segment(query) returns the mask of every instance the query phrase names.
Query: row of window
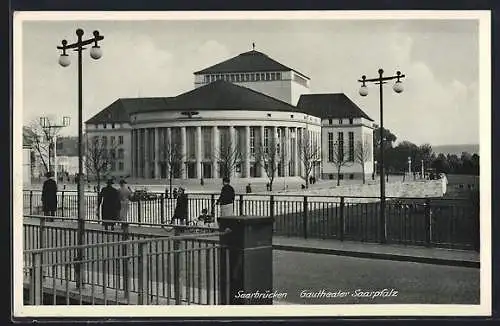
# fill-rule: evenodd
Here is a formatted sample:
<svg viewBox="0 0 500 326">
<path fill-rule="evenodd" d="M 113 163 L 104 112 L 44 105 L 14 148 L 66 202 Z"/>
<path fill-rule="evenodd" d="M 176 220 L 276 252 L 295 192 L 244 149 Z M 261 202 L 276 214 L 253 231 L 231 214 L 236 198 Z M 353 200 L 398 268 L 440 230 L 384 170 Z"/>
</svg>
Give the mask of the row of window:
<svg viewBox="0 0 500 326">
<path fill-rule="evenodd" d="M 102 145 L 105 147 L 107 146 L 108 142 L 108 136 L 101 136 Z M 116 136 L 109 136 L 111 146 L 115 146 L 116 144 Z M 118 136 L 118 145 L 123 145 L 124 141 L 124 137 L 122 136 Z M 93 136 L 93 142 L 97 142 L 98 140 L 98 136 Z"/>
<path fill-rule="evenodd" d="M 110 164 L 110 171 L 123 171 L 124 169 L 124 162 L 122 161 L 117 161 L 119 162 L 113 161 L 111 161 Z M 116 164 L 117 163 L 119 164 Z"/>
<path fill-rule="evenodd" d="M 343 119 L 338 119 L 338 124 L 341 124 L 339 125 L 343 124 Z M 351 124 L 352 126 L 353 122 L 353 118 L 349 118 L 349 124 Z M 329 125 L 332 125 L 333 121 L 333 119 L 329 119 L 328 121 Z"/>
<path fill-rule="evenodd" d="M 338 132 L 337 142 L 334 139 L 334 133 L 329 131 L 328 136 L 328 162 L 332 162 L 336 164 L 340 164 L 344 162 L 354 162 L 354 132 L 348 132 L 348 156 L 346 161 L 344 149 L 344 132 Z"/>
<path fill-rule="evenodd" d="M 111 123 L 111 129 L 121 128 L 121 124 L 119 123 Z M 107 129 L 108 124 L 107 123 L 103 123 L 105 124 L 102 124 L 102 128 L 105 129 Z M 100 125 L 98 124 L 94 126 L 97 128 L 99 128 Z"/>
<path fill-rule="evenodd" d="M 205 83 L 213 82 L 218 80 L 222 80 L 230 82 L 243 82 L 266 81 L 270 81 L 281 80 L 282 76 L 281 72 L 269 72 L 265 73 L 241 73 L 219 74 L 212 74 L 204 76 Z"/>
</svg>

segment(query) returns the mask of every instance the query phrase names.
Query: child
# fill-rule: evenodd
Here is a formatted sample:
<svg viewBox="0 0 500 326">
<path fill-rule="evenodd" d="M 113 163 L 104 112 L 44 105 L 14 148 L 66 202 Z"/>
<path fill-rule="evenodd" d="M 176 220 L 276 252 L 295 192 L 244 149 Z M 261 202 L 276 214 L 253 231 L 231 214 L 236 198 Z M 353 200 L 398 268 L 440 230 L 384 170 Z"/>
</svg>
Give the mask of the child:
<svg viewBox="0 0 500 326">
<path fill-rule="evenodd" d="M 200 216 L 199 214 L 198 220 L 199 222 L 203 222 L 205 226 L 213 222 L 213 219 L 211 215 L 208 215 L 208 211 L 205 207 L 204 210 L 203 208 Z"/>
</svg>

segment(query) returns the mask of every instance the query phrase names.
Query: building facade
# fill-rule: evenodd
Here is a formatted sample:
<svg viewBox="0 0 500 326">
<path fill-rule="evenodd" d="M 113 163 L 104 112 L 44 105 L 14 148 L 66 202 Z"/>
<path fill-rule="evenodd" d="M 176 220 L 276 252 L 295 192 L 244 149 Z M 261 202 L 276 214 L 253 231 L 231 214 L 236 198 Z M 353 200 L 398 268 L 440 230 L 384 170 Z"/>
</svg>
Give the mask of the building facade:
<svg viewBox="0 0 500 326">
<path fill-rule="evenodd" d="M 201 179 L 222 178 L 229 154 L 232 158 L 231 178 L 267 178 L 272 171 L 276 177 L 311 176 L 318 178 L 330 177 L 332 168 L 329 159 L 328 135 L 334 130 L 338 138 L 341 131 L 347 137 L 354 133 L 353 138 L 346 138 L 346 146 L 373 132 L 368 123 L 372 120 L 343 94 L 327 94 L 335 96 L 317 96 L 309 91 L 309 77 L 283 65 L 260 52 L 253 50 L 194 73 L 194 90 L 172 97 L 118 99 L 86 122 L 87 141 L 98 138 L 109 147 L 108 155 L 114 158 L 110 164 L 108 174 L 113 176 L 152 179 L 167 179 L 171 171 L 175 179 Z M 343 168 L 342 173 L 358 177 L 362 168 L 353 164 L 350 168 Z M 319 153 L 312 160 L 312 170 L 304 159 L 306 149 Z M 346 122 L 353 121 L 350 126 L 327 123 L 340 115 Z M 367 161 L 365 174 L 372 173 L 373 168 Z M 173 154 L 180 159 L 177 165 L 172 163 Z M 275 163 L 275 169 L 268 169 L 271 161 Z"/>
</svg>

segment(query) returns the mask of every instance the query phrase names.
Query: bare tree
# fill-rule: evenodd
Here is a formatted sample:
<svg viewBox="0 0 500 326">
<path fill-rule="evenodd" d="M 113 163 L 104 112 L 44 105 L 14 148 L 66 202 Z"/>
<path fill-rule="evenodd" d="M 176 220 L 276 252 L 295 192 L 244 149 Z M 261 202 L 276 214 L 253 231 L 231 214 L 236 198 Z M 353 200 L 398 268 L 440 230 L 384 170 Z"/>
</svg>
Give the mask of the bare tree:
<svg viewBox="0 0 500 326">
<path fill-rule="evenodd" d="M 329 159 L 332 164 L 336 167 L 337 171 L 337 186 L 341 185 L 340 184 L 340 172 L 343 166 L 348 166 L 352 164 L 352 161 L 349 161 L 348 156 L 345 152 L 344 147 L 342 144 L 337 141 L 333 143 L 333 149 L 330 155 Z"/>
<path fill-rule="evenodd" d="M 242 160 L 242 155 L 240 150 L 229 139 L 221 145 L 219 150 L 215 153 L 215 157 L 219 165 L 218 168 L 220 175 L 224 178 L 230 178 L 234 173 L 237 167 L 241 164 Z"/>
<path fill-rule="evenodd" d="M 372 154 L 370 146 L 368 139 L 365 139 L 364 142 L 358 141 L 357 140 L 354 156 L 355 161 L 360 164 L 362 168 L 363 184 L 367 183 L 366 182 L 365 173 L 365 168 L 366 162 L 370 162 L 372 158 Z"/>
<path fill-rule="evenodd" d="M 103 141 L 103 138 L 94 135 L 90 140 L 87 135 L 87 145 L 85 149 L 85 165 L 88 176 L 93 175 L 97 182 L 97 190 L 101 189 L 100 185 L 101 181 L 105 179 L 109 176 L 113 162 L 116 162 L 117 156 L 116 149 L 117 151 L 117 146 Z M 78 176 L 80 179 L 82 176 Z"/>
<path fill-rule="evenodd" d="M 182 148 L 180 144 L 176 142 L 167 142 L 162 146 L 160 147 L 159 152 L 160 164 L 162 168 L 167 170 L 167 175 L 169 180 L 169 184 L 170 194 L 172 194 L 172 187 L 173 179 L 181 174 L 183 169 L 183 165 L 184 157 L 182 153 Z"/>
<path fill-rule="evenodd" d="M 34 120 L 27 126 L 23 126 L 23 143 L 28 144 L 32 149 L 34 151 L 36 160 L 40 162 L 43 167 L 45 172 L 53 171 L 55 169 L 53 160 L 55 155 L 55 145 L 53 141 L 55 137 L 57 137 L 59 133 L 59 129 L 49 127 L 56 124 L 49 119 L 45 119 L 47 126 L 44 128 L 41 124 L 40 120 Z"/>
<path fill-rule="evenodd" d="M 304 133 L 298 147 L 298 151 L 299 157 L 304 166 L 305 177 L 306 185 L 307 189 L 309 185 L 309 176 L 314 167 L 316 166 L 317 162 L 321 160 L 321 147 L 316 144 L 310 136 L 309 133 Z"/>
<path fill-rule="evenodd" d="M 269 180 L 269 191 L 272 191 L 273 182 L 277 174 L 279 168 L 278 164 L 284 162 L 284 156 L 278 145 L 271 141 L 270 141 L 267 147 L 263 144 L 261 142 L 256 150 L 255 155 L 257 164 L 263 167 Z"/>
</svg>

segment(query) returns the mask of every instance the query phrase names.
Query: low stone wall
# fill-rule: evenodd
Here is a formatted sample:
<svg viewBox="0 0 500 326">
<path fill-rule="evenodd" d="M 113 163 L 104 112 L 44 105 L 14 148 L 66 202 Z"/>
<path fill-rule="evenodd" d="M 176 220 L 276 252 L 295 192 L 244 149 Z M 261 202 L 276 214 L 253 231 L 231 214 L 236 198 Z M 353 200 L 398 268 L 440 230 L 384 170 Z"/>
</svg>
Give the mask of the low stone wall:
<svg viewBox="0 0 500 326">
<path fill-rule="evenodd" d="M 386 183 L 386 197 L 442 197 L 443 193 L 442 180 L 426 180 L 424 181 L 400 182 Z M 343 185 L 320 189 L 315 189 L 293 192 L 288 192 L 285 194 L 296 195 L 307 195 L 312 196 L 316 195 L 321 196 L 345 196 L 368 197 L 376 197 L 380 196 L 380 184 L 368 184 L 364 185 L 360 184 L 352 184 L 350 185 Z"/>
</svg>

